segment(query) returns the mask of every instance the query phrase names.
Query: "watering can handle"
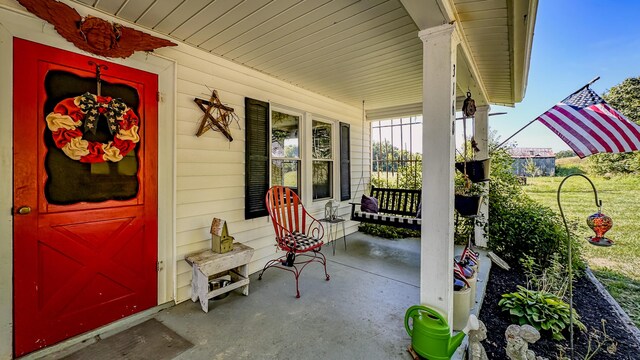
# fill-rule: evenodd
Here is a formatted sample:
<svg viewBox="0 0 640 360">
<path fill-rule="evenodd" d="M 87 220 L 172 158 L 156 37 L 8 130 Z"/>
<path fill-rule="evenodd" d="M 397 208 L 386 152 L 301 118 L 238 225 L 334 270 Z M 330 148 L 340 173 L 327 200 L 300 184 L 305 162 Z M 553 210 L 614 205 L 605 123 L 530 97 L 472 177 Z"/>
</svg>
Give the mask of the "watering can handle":
<svg viewBox="0 0 640 360">
<path fill-rule="evenodd" d="M 446 325 L 447 323 L 443 316 L 439 313 L 433 309 L 422 305 L 417 305 L 410 307 L 407 311 L 405 315 L 405 328 L 409 336 L 412 337 L 413 329 L 409 327 L 409 319 L 411 318 L 420 311 L 426 312 L 428 314 L 438 319 L 442 324 Z"/>
</svg>

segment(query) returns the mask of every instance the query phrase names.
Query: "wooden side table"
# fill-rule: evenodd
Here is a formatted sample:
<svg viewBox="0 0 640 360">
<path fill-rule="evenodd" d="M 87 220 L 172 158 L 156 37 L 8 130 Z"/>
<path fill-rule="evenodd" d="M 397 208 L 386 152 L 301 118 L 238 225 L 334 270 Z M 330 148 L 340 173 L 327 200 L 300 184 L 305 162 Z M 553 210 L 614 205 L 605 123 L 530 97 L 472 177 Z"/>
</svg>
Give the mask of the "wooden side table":
<svg viewBox="0 0 640 360">
<path fill-rule="evenodd" d="M 214 252 L 210 249 L 187 255 L 184 259 L 192 266 L 191 299 L 195 302 L 198 298 L 204 312 L 208 312 L 208 300 L 214 297 L 242 287 L 242 293 L 247 297 L 249 293 L 249 282 L 247 265 L 250 261 L 255 249 L 240 243 L 234 243 L 232 251 L 222 254 Z M 218 274 L 228 271 L 232 281 L 229 285 L 209 292 L 209 278 L 214 275 Z"/>
</svg>

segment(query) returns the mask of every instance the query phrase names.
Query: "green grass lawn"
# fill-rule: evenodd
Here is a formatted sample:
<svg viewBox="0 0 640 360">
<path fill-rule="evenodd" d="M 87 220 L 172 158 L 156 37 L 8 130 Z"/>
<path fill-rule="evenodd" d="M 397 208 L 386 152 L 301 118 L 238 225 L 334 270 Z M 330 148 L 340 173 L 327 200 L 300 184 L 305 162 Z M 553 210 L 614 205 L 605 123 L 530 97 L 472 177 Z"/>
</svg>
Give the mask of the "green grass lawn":
<svg viewBox="0 0 640 360">
<path fill-rule="evenodd" d="M 597 277 L 607 288 L 638 326 L 640 326 L 640 176 L 620 176 L 607 179 L 595 176 L 588 176 L 595 184 L 600 199 L 603 203 L 602 212 L 612 217 L 614 225 L 606 236 L 615 241 L 615 245 L 607 248 L 592 246 L 585 241 L 582 250 L 585 258 Z M 566 181 L 562 188 L 561 201 L 563 210 L 568 219 L 578 224 L 577 234 L 586 237 L 594 234 L 586 225 L 586 217 L 597 211 L 592 188 L 584 178 L 574 177 Z M 533 199 L 559 212 L 556 198 L 558 187 L 564 177 L 540 177 L 527 179 L 527 185 L 523 188 Z M 569 166 L 585 170 L 583 165 L 574 161 Z"/>
</svg>

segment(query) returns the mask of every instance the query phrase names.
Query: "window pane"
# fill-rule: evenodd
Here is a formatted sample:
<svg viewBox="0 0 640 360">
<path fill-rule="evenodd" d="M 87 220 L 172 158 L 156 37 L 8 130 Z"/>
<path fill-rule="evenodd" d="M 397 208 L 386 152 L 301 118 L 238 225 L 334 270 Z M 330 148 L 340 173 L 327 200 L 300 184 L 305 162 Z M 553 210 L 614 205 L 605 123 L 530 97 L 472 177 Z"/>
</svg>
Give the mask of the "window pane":
<svg viewBox="0 0 640 360">
<path fill-rule="evenodd" d="M 312 152 L 314 159 L 332 159 L 332 153 L 331 128 L 331 124 L 313 120 L 312 125 L 312 133 L 313 137 Z"/>
<path fill-rule="evenodd" d="M 313 199 L 332 198 L 332 175 L 333 161 L 313 161 Z"/>
<path fill-rule="evenodd" d="M 298 193 L 299 175 L 299 170 L 298 161 L 294 160 L 272 160 L 271 179 L 271 186 L 278 185 L 289 187 Z"/>
<path fill-rule="evenodd" d="M 299 117 L 283 113 L 276 111 L 272 111 L 272 140 L 271 138 L 272 154 L 273 157 L 280 157 L 295 158 L 299 157 Z"/>
</svg>

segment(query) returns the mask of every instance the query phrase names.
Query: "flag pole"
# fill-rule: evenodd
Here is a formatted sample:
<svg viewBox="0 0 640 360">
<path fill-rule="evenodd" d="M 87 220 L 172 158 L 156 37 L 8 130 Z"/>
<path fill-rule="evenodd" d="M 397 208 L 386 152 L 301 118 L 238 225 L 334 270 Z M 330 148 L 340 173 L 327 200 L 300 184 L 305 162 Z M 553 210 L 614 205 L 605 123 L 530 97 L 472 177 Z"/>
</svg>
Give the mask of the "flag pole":
<svg viewBox="0 0 640 360">
<path fill-rule="evenodd" d="M 538 116 L 515 132 L 515 133 L 510 136 L 496 147 L 496 149 L 498 149 L 515 136 L 533 123 L 538 120 L 539 116 Z M 600 76 L 597 76 L 586 84 L 577 90 L 573 92 L 570 96 L 573 95 L 594 83 L 600 79 Z"/>
</svg>

